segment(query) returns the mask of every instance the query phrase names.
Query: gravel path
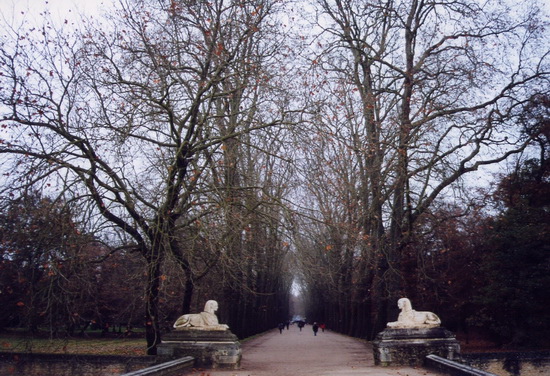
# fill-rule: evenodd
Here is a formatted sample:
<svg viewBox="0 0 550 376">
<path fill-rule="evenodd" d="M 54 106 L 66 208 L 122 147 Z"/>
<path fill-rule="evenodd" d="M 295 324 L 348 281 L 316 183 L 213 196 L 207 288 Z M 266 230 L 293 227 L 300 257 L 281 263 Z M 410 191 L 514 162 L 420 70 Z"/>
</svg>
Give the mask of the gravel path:
<svg viewBox="0 0 550 376">
<path fill-rule="evenodd" d="M 311 326 L 307 326 L 300 332 L 296 326 L 291 326 L 289 330 L 284 330 L 282 334 L 276 329 L 242 344 L 243 354 L 240 370 L 196 370 L 186 375 L 193 376 L 348 376 L 354 375 L 385 376 L 395 375 L 400 376 L 441 376 L 441 374 L 421 368 L 403 367 L 375 367 L 373 358 L 371 345 L 367 342 L 328 331 L 320 332 L 314 337 Z"/>
</svg>

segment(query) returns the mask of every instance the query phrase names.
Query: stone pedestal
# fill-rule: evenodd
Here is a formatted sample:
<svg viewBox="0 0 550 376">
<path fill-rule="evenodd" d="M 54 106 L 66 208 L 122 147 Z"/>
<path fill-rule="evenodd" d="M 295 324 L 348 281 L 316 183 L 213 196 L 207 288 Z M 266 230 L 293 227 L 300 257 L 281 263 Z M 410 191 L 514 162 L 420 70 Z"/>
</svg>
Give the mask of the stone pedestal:
<svg viewBox="0 0 550 376">
<path fill-rule="evenodd" d="M 240 344 L 237 337 L 229 330 L 215 331 L 192 329 L 179 329 L 163 335 L 162 343 L 157 348 L 157 355 L 172 358 L 176 358 L 186 356 L 191 356 L 195 358 L 195 367 L 201 367 L 222 368 L 239 369 L 242 355 Z"/>
<path fill-rule="evenodd" d="M 378 334 L 376 338 L 373 342 L 373 346 L 375 365 L 392 366 L 398 365 L 417 366 L 423 365 L 426 356 L 432 354 L 452 360 L 458 359 L 460 352 L 460 345 L 453 334 L 444 328 L 440 327 L 430 328 L 394 329 L 388 328 Z"/>
</svg>

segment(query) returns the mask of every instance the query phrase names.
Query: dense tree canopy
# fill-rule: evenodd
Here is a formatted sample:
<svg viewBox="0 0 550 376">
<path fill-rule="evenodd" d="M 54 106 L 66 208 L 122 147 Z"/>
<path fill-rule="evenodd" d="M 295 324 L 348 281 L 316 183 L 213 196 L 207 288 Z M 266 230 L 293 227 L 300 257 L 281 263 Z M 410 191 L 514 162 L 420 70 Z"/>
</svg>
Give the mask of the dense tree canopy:
<svg viewBox="0 0 550 376">
<path fill-rule="evenodd" d="M 517 164 L 512 172 L 501 179 L 495 194 L 495 200 L 499 203 L 500 213 L 488 221 L 484 244 L 481 271 L 484 278 L 482 287 L 476 296 L 478 305 L 483 313 L 476 324 L 484 325 L 497 334 L 503 342 L 533 346 L 546 344 L 550 328 L 548 324 L 550 318 L 545 302 L 549 302 L 550 268 L 550 164 L 548 163 L 550 155 L 550 104 L 548 96 L 542 96 L 532 103 L 525 128 L 527 132 L 535 132 L 538 158 L 530 158 Z"/>
<path fill-rule="evenodd" d="M 2 264 L 0 303 L 7 309 L 2 309 L 2 327 L 22 326 L 35 331 L 40 327 L 47 327 L 51 333 L 74 333 L 87 327 L 90 323 L 133 324 L 140 323 L 134 312 L 127 312 L 130 307 L 141 306 L 140 282 L 136 283 L 135 275 L 142 269 L 135 256 L 120 252 L 116 253 L 89 234 L 83 233 L 81 224 L 74 221 L 73 208 L 65 203 L 52 201 L 34 192 L 3 203 L 0 218 L 0 228 Z"/>
<path fill-rule="evenodd" d="M 481 271 L 484 277 L 483 286 L 476 296 L 478 305 L 482 314 L 477 324 L 491 328 L 505 342 L 534 346 L 540 345 L 545 342 L 550 332 L 549 321 L 550 317 L 545 302 L 549 302 L 550 294 L 548 287 L 550 283 L 550 209 L 549 192 L 550 184 L 548 166 L 543 173 L 540 167 L 528 162 L 520 170 L 505 178 L 501 183 L 500 199 L 507 206 L 501 215 L 491 220 L 486 232 L 487 240 L 483 249 L 484 253 Z"/>
</svg>

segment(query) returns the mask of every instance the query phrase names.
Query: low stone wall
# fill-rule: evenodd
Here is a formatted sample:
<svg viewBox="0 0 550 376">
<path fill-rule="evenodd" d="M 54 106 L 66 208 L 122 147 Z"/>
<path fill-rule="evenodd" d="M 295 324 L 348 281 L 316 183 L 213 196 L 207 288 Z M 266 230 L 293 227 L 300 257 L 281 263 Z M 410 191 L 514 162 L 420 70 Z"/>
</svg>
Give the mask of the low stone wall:
<svg viewBox="0 0 550 376">
<path fill-rule="evenodd" d="M 539 376 L 550 375 L 550 351 L 542 351 L 538 352 L 521 352 L 499 353 L 482 353 L 462 354 L 462 363 L 486 371 L 493 373 L 499 376 Z"/>
<path fill-rule="evenodd" d="M 74 375 L 85 376 L 108 376 L 119 375 L 151 366 L 157 363 L 156 357 L 144 356 L 139 357 L 100 355 L 53 354 L 0 352 L 0 375 L 31 376 L 43 376 L 47 375 L 64 376 L 70 376 Z"/>
</svg>

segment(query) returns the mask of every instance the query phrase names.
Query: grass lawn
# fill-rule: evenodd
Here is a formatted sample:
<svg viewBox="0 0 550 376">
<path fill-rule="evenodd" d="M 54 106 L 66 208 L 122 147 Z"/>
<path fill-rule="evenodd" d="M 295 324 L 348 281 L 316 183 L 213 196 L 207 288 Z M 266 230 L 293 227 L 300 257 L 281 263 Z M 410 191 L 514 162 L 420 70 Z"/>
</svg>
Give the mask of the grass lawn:
<svg viewBox="0 0 550 376">
<path fill-rule="evenodd" d="M 0 333 L 0 351 L 7 352 L 59 353 L 74 354 L 116 355 L 137 356 L 146 355 L 146 341 L 142 338 L 72 338 L 60 339 L 38 338 L 32 338 L 10 334 L 6 334 Z"/>
</svg>

